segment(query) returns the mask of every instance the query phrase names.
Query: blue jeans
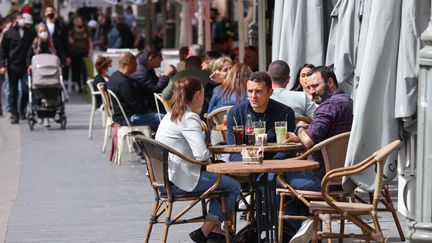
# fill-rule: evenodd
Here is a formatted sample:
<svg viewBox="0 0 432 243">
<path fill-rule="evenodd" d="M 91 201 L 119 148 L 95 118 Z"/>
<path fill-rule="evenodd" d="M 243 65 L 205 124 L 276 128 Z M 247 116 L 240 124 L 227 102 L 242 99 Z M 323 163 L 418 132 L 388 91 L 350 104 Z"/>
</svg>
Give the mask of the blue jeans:
<svg viewBox="0 0 432 243">
<path fill-rule="evenodd" d="M 226 198 L 227 210 L 232 210 L 239 195 L 241 189 L 240 185 L 238 181 L 228 176 L 222 175 L 221 181 L 217 189 L 221 189 L 226 190 L 229 192 L 228 196 Z M 192 192 L 204 192 L 212 186 L 216 180 L 217 175 L 206 171 L 202 170 L 200 174 L 200 177 L 197 185 Z M 223 220 L 224 216 L 222 212 L 220 203 L 216 200 L 212 200 L 209 205 L 208 216 L 211 217 L 217 217 L 220 223 Z M 171 190 L 174 194 L 179 193 L 189 193 L 172 184 Z"/>
<path fill-rule="evenodd" d="M 147 125 L 151 127 L 152 131 L 157 131 L 160 122 L 159 121 L 159 113 L 154 113 L 150 112 L 150 113 L 139 114 L 135 114 L 130 117 L 130 121 L 132 126 Z M 122 126 L 126 126 L 127 124 L 125 120 L 124 120 L 120 122 L 121 127 Z M 161 119 L 166 115 L 161 113 L 160 115 Z"/>
</svg>

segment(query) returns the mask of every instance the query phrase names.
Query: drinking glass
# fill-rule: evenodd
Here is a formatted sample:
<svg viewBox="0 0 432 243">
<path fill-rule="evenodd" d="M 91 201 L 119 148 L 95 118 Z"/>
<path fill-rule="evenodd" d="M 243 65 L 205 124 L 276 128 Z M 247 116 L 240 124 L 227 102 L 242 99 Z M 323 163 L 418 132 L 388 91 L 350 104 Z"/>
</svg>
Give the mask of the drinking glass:
<svg viewBox="0 0 432 243">
<path fill-rule="evenodd" d="M 244 132 L 244 126 L 242 125 L 234 125 L 233 128 L 233 130 L 235 138 L 235 144 L 237 145 L 241 145 L 243 144 Z"/>
<path fill-rule="evenodd" d="M 253 122 L 254 131 L 255 135 L 255 142 L 259 141 L 258 140 L 258 135 L 263 134 L 267 133 L 266 132 L 266 122 L 264 121 L 255 121 L 257 122 Z"/>
<path fill-rule="evenodd" d="M 283 144 L 285 140 L 287 132 L 287 122 L 285 121 L 279 121 L 275 122 L 275 128 L 276 138 L 277 144 Z"/>
</svg>

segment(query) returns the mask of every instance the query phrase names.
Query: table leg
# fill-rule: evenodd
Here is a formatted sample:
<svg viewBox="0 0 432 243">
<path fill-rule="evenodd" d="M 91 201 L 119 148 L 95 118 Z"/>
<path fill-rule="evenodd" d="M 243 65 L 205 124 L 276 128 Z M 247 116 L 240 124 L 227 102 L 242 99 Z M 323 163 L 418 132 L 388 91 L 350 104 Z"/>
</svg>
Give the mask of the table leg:
<svg viewBox="0 0 432 243">
<path fill-rule="evenodd" d="M 258 181 L 254 182 L 254 189 L 256 192 L 256 228 L 258 235 L 258 242 L 262 242 L 261 235 L 263 230 L 265 233 L 265 237 L 266 241 L 272 243 L 277 241 L 275 235 L 277 227 L 276 212 L 276 208 L 273 204 L 276 198 L 275 187 L 276 189 L 276 184 L 275 180 L 268 180 L 268 174 L 263 174 Z"/>
</svg>

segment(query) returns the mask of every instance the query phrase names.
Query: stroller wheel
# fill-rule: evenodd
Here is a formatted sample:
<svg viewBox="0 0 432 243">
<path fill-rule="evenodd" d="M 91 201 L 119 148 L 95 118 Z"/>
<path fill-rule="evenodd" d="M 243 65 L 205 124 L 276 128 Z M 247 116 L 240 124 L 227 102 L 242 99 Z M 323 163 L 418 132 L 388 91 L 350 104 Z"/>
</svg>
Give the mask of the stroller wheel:
<svg viewBox="0 0 432 243">
<path fill-rule="evenodd" d="M 67 120 L 66 116 L 64 116 L 61 118 L 61 122 L 60 123 L 61 129 L 66 129 Z"/>
</svg>

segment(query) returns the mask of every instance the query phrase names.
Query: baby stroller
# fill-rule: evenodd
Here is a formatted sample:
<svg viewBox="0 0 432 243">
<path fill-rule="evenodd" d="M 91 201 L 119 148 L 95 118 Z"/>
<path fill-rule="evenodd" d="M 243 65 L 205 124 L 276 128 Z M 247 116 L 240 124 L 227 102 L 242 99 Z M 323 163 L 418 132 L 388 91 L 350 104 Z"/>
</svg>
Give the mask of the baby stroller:
<svg viewBox="0 0 432 243">
<path fill-rule="evenodd" d="M 31 110 L 28 114 L 28 123 L 31 131 L 33 129 L 34 125 L 37 121 L 37 118 L 43 119 L 47 118 L 47 122 L 49 122 L 49 118 L 54 118 L 55 122 L 60 123 L 61 129 L 65 129 L 66 127 L 67 119 L 65 115 L 65 109 L 64 105 L 67 94 L 65 90 L 61 73 L 61 67 L 59 59 L 56 55 L 50 54 L 39 54 L 32 57 L 32 70 L 28 77 L 29 97 L 29 103 Z"/>
</svg>

